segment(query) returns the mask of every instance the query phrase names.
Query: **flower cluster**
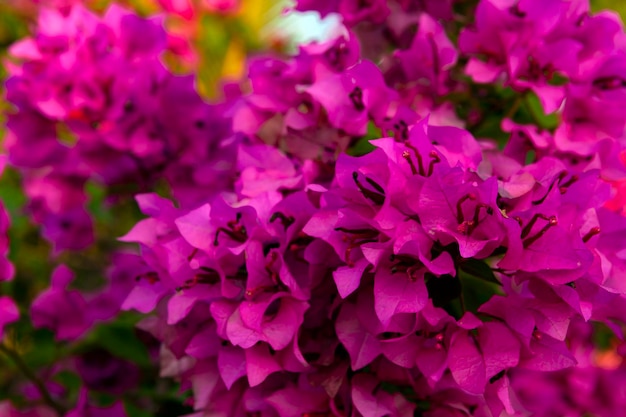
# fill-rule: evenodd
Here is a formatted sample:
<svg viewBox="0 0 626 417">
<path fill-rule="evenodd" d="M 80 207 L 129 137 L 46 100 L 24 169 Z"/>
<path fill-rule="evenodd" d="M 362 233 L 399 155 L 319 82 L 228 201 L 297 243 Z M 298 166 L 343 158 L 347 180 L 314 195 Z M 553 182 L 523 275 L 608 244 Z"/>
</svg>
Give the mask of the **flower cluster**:
<svg viewBox="0 0 626 417">
<path fill-rule="evenodd" d="M 9 116 L 8 125 L 10 132 L 5 144 L 12 164 L 24 173 L 24 189 L 30 200 L 30 212 L 34 220 L 43 226 L 44 237 L 54 243 L 56 251 L 86 248 L 93 240 L 92 222 L 86 208 L 85 184 L 89 179 L 105 184 L 118 195 L 148 189 L 159 179 L 168 178 L 174 189 L 179 182 L 189 185 L 196 169 L 212 170 L 222 157 L 218 140 L 229 131 L 227 126 L 220 126 L 220 111 L 202 101 L 195 89 L 192 76 L 173 76 L 159 61 L 167 40 L 160 19 L 143 19 L 117 6 L 111 6 L 102 18 L 77 5 L 66 14 L 53 9 L 42 9 L 36 36 L 13 45 L 10 52 L 16 63 L 10 67 L 11 77 L 7 83 L 7 97 L 19 111 Z"/>
<path fill-rule="evenodd" d="M 626 323 L 626 218 L 623 213 L 626 116 L 622 113 L 626 44 L 622 24 L 609 12 L 591 16 L 586 0 L 480 0 L 474 8 L 465 1 L 300 1 L 294 8 L 341 15 L 344 25 L 331 39 L 301 46 L 293 57 L 259 56 L 250 60 L 245 82 L 225 85 L 226 102 L 210 106 L 197 97 L 190 79 L 169 74 L 157 59 L 165 44 L 158 21 L 140 19 L 114 6 L 101 19 L 76 6 L 66 14 L 43 12 L 38 35 L 13 47 L 12 55 L 22 61 L 11 69 L 7 95 L 19 110 L 9 118 L 8 158 L 23 172 L 31 211 L 57 249 L 86 247 L 91 239 L 84 187 L 89 179 L 106 183 L 113 198 L 119 185 L 137 182 L 136 201 L 144 217 L 120 241 L 139 244 L 141 254 L 118 253 L 112 257 L 106 288 L 95 295 L 73 288 L 74 271 L 61 264 L 52 274 L 51 287 L 36 297 L 29 312 L 34 326 L 52 329 L 58 341 L 79 339 L 98 321 L 108 320 L 122 309 L 147 314 L 137 328 L 159 342 L 160 376 L 179 379 L 182 391 L 192 391 L 193 417 L 347 417 L 464 417 L 620 415 L 626 403 L 622 344 L 599 348 L 592 340 L 599 333 L 623 337 Z M 89 402 L 90 389 L 118 396 L 137 382 L 137 368 L 94 348 L 74 358 L 83 386 L 71 417 L 100 412 L 123 417 L 121 402 L 102 412 Z M 17 309 L 9 298 L 0 298 L 0 328 L 17 318 Z M 165 179 L 176 202 L 149 191 Z M 476 17 L 470 24 L 456 12 L 470 8 Z"/>
<path fill-rule="evenodd" d="M 399 63 L 384 76 L 371 62 L 354 57 L 350 31 L 324 44 L 305 47 L 289 63 L 265 57 L 249 66 L 253 89 L 234 113 L 233 128 L 285 149 L 285 155 L 264 144 L 242 144 L 238 151 L 239 178 L 232 191 L 194 210 L 176 210 L 169 202 L 148 194 L 137 201 L 150 218 L 138 224 L 125 239 L 140 242 L 149 271 L 137 276 L 139 283 L 124 305 L 146 313 L 156 308 L 160 315 L 143 323 L 169 350 L 163 366 L 194 387 L 195 407 L 203 413 L 231 410 L 231 415 L 412 415 L 420 401 L 430 401 L 430 414 L 452 413 L 451 402 L 470 415 L 498 415 L 524 410 L 508 378 L 524 370 L 555 371 L 577 364 L 567 335 L 571 322 L 595 320 L 620 331 L 614 322 L 625 323 L 626 303 L 621 275 L 624 217 L 603 207 L 610 196 L 609 180 L 623 171 L 611 158 L 621 147 L 619 138 L 589 141 L 598 158 L 590 160 L 559 146 L 555 135 L 508 121 L 503 126 L 512 136 L 503 152 L 458 128 L 433 126 L 406 107 L 407 101 L 447 94 L 445 67 L 455 64 L 457 52 L 431 17 L 421 13 L 419 29 L 409 47 L 394 54 Z M 340 154 L 336 162 L 324 165 L 332 174 L 321 175 L 317 166 L 325 160 L 321 143 L 310 155 L 292 141 L 303 127 L 321 130 L 323 123 L 352 137 L 365 134 L 371 122 L 393 136 L 369 141 L 376 149 L 360 158 Z M 400 96 L 391 87 L 402 77 L 430 81 Z M 421 51 L 425 42 L 435 51 L 419 60 L 412 55 Z M 465 301 L 473 291 L 481 291 L 482 300 Z M 537 152 L 534 162 L 525 164 L 529 148 Z M 526 17 L 523 11 L 505 10 L 518 20 Z M 510 82 L 515 88 L 536 91 L 543 100 L 542 91 Z M 476 59 L 464 69 L 475 78 Z M 566 22 L 550 14 L 541 18 Z M 300 126 L 292 120 L 314 120 Z M 301 399 L 285 405 L 285 397 Z M 564 10 L 568 19 L 577 11 Z M 343 149 L 338 141 L 329 149 Z M 485 1 L 478 9 L 492 7 Z"/>
<path fill-rule="evenodd" d="M 566 338 L 571 321 L 597 320 L 610 326 L 626 320 L 626 300 L 620 271 L 624 264 L 614 249 L 623 248 L 626 219 L 601 207 L 608 196 L 608 184 L 599 179 L 599 169 L 572 173 L 558 160 L 547 157 L 515 171 L 499 182 L 494 162 L 487 168 L 478 143 L 465 130 L 430 126 L 425 119 L 408 128 L 407 139 L 384 138 L 371 141 L 377 149 L 362 157 L 339 156 L 330 186 L 306 184 L 307 170 L 295 171 L 287 158 L 263 144 L 240 148 L 240 159 L 262 161 L 251 176 L 242 172 L 234 195 L 224 196 L 191 211 L 180 211 L 153 194 L 137 200 L 150 219 L 142 221 L 123 239 L 142 243 L 144 260 L 153 269 L 138 276 L 138 283 L 124 305 L 146 313 L 156 308 L 163 319 L 151 318 L 145 324 L 182 365 L 179 371 L 195 388 L 196 407 L 208 413 L 243 407 L 242 412 L 281 416 L 358 410 L 365 417 L 382 408 L 392 415 L 411 415 L 416 398 L 443 402 L 432 407 L 447 407 L 443 394 L 456 396 L 469 407 L 498 415 L 516 404 L 507 375 L 518 369 L 554 371 L 576 364 Z M 463 300 L 477 280 L 492 281 L 479 287 L 490 300 L 470 307 Z M 270 399 L 298 393 L 303 398 L 298 409 Z M 238 403 L 240 395 L 268 398 L 265 402 Z M 244 391 L 226 402 L 223 390 Z M 379 386 L 387 383 L 402 391 L 391 394 Z M 166 323 L 173 330 L 163 332 Z"/>
</svg>

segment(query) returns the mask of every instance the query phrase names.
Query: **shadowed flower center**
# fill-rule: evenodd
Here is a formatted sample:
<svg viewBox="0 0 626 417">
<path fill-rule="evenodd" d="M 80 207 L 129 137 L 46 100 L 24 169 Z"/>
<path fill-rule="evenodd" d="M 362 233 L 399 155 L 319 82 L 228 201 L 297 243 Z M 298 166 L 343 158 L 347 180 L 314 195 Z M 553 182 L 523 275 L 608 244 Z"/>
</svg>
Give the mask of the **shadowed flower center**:
<svg viewBox="0 0 626 417">
<path fill-rule="evenodd" d="M 408 140 L 408 127 L 407 123 L 403 120 L 399 120 L 396 124 L 395 122 L 393 126 L 394 132 L 394 138 L 397 142 L 398 141 L 404 142 Z"/>
<path fill-rule="evenodd" d="M 393 254 L 389 257 L 391 262 L 396 262 L 391 268 L 392 275 L 399 272 L 405 272 L 407 276 L 410 281 L 415 282 L 418 277 L 417 273 L 420 269 L 424 268 L 424 264 L 420 261 L 409 256 L 405 255 L 397 255 Z"/>
<path fill-rule="evenodd" d="M 355 183 L 357 187 L 361 192 L 364 196 L 373 202 L 378 205 L 382 205 L 385 200 L 385 193 L 383 188 L 377 183 L 373 180 L 365 176 L 365 181 L 372 187 L 376 190 L 374 191 L 367 188 L 359 181 L 357 171 L 353 172 L 353 173 L 353 178 Z"/>
<path fill-rule="evenodd" d="M 218 246 L 219 244 L 218 238 L 220 233 L 224 233 L 232 239 L 240 243 L 244 243 L 248 237 L 247 232 L 244 225 L 239 224 L 241 217 L 241 213 L 237 213 L 234 221 L 232 220 L 227 222 L 227 227 L 220 227 L 216 230 L 214 241 L 214 246 Z"/>
<path fill-rule="evenodd" d="M 364 244 L 369 243 L 377 242 L 378 240 L 379 231 L 372 229 L 349 229 L 341 227 L 338 227 L 333 230 L 345 233 L 343 237 L 343 241 L 349 243 L 345 251 L 345 261 L 349 267 L 354 267 L 354 262 L 350 258 L 352 250 Z"/>
<path fill-rule="evenodd" d="M 546 199 L 556 184 L 558 185 L 560 194 L 565 194 L 568 188 L 579 179 L 578 175 L 572 175 L 569 180 L 563 182 L 567 175 L 567 171 L 563 171 L 552 181 L 547 191 L 543 197 L 538 200 L 533 201 L 532 204 L 537 205 L 542 204 Z"/>
<path fill-rule="evenodd" d="M 626 81 L 618 76 L 609 76 L 603 77 L 598 78 L 593 81 L 593 86 L 601 90 L 613 90 L 626 87 Z"/>
<path fill-rule="evenodd" d="M 283 225 L 284 226 L 285 230 L 289 228 L 289 226 L 295 222 L 295 218 L 292 216 L 286 216 L 284 213 L 280 212 L 277 212 L 273 213 L 269 220 L 270 224 L 277 220 L 280 220 Z"/>
<path fill-rule="evenodd" d="M 474 201 L 478 197 L 473 193 L 469 193 L 459 199 L 456 206 L 457 214 L 457 221 L 458 225 L 457 230 L 464 235 L 470 235 L 477 227 L 480 221 L 480 213 L 483 208 L 488 215 L 493 215 L 493 209 L 488 204 L 482 203 L 476 204 L 471 220 L 465 219 L 462 207 L 468 201 Z"/>
<path fill-rule="evenodd" d="M 149 284 L 153 285 L 160 281 L 159 277 L 157 273 L 153 271 L 138 275 L 135 277 L 135 281 L 138 282 L 142 280 L 146 280 Z"/>
<path fill-rule="evenodd" d="M 194 274 L 193 278 L 186 280 L 182 286 L 175 288 L 178 292 L 182 290 L 189 289 L 193 287 L 198 284 L 205 284 L 212 285 L 216 284 L 220 282 L 220 277 L 219 273 L 215 270 L 211 268 L 205 267 L 200 267 L 201 272 Z"/>
<path fill-rule="evenodd" d="M 363 93 L 361 88 L 357 86 L 350 92 L 349 97 L 355 109 L 360 112 L 361 111 L 365 110 L 365 106 L 363 102 Z"/>
<path fill-rule="evenodd" d="M 346 59 L 349 55 L 350 51 L 349 47 L 347 46 L 345 42 L 342 42 L 325 51 L 324 55 L 330 66 L 334 69 L 339 71 L 343 69 L 346 65 Z"/>
</svg>

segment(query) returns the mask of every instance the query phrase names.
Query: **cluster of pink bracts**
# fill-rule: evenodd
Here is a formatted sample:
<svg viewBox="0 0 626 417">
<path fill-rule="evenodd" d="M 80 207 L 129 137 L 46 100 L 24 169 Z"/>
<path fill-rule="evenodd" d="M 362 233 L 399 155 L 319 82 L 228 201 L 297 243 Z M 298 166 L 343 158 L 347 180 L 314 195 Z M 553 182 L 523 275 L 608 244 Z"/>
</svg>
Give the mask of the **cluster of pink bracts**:
<svg viewBox="0 0 626 417">
<path fill-rule="evenodd" d="M 113 253 L 107 287 L 96 295 L 69 289 L 74 273 L 62 264 L 54 271 L 50 288 L 35 298 L 29 313 L 34 326 L 51 328 L 60 340 L 80 339 L 97 321 L 112 319 L 120 310 L 136 310 L 147 315 L 138 326 L 160 341 L 160 376 L 180 379 L 182 390 L 193 391 L 194 417 L 392 417 L 620 416 L 626 408 L 626 348 L 621 344 L 602 352 L 593 342 L 593 323 L 600 323 L 621 338 L 626 322 L 626 218 L 623 213 L 626 134 L 626 39 L 620 19 L 610 13 L 590 14 L 587 0 L 370 1 L 299 1 L 295 9 L 341 14 L 345 27 L 327 42 L 301 45 L 293 57 L 262 56 L 250 60 L 246 82 L 226 85 L 223 103 L 205 104 L 194 91 L 193 78 L 170 75 L 159 59 L 166 43 L 159 19 L 143 19 L 115 6 L 99 18 L 77 5 L 65 11 L 42 10 L 36 34 L 13 46 L 7 96 L 18 111 L 9 116 L 6 146 L 9 163 L 22 173 L 31 216 L 57 251 L 86 249 L 93 241 L 92 219 L 86 208 L 86 182 L 102 183 L 113 201 L 133 193 L 144 216 L 120 241 L 140 244 L 140 253 Z M 79 371 L 85 387 L 71 417 L 97 411 L 86 391 L 102 389 L 103 376 L 83 357 Z M 508 91 L 518 99 L 500 115 L 481 112 L 481 96 L 488 88 Z M 521 121 L 519 106 L 535 96 L 544 113 L 558 115 L 556 127 Z M 509 136 L 503 147 L 489 137 L 476 138 L 467 131 L 491 119 Z M 127 365 L 105 368 L 109 392 L 132 383 Z M 11 298 L 1 297 L 0 329 L 19 315 Z M 14 271 L 5 258 L 8 242 L 0 239 L 0 279 L 10 279 Z M 462 98 L 476 94 L 477 103 L 463 120 L 457 114 Z M 4 404 L 9 416 L 55 416 L 45 406 L 24 415 Z M 148 192 L 164 179 L 176 202 Z M 102 415 L 125 416 L 119 402 Z M 457 10 L 473 10 L 476 18 L 469 22 Z M 6 236 L 7 217 L 0 217 L 2 239 Z M 136 185 L 122 196 L 119 186 Z"/>
</svg>

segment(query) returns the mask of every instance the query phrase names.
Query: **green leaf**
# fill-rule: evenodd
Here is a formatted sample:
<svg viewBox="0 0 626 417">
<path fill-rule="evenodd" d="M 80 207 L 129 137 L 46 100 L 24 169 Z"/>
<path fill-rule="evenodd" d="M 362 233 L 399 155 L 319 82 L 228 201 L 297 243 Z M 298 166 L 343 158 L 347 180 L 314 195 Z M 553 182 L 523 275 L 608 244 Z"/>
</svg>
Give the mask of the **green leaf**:
<svg viewBox="0 0 626 417">
<path fill-rule="evenodd" d="M 485 303 L 494 295 L 503 293 L 501 285 L 484 278 L 475 276 L 462 270 L 459 270 L 458 275 L 462 285 L 462 297 L 466 311 L 476 313 L 479 307 Z"/>
<path fill-rule="evenodd" d="M 59 372 L 54 375 L 54 379 L 66 388 L 68 394 L 65 396 L 69 403 L 73 403 L 77 401 L 78 395 L 83 383 L 79 375 L 73 372 L 65 370 Z"/>
<path fill-rule="evenodd" d="M 533 123 L 537 124 L 541 128 L 550 130 L 554 129 L 558 126 L 559 122 L 558 115 L 554 113 L 546 115 L 539 99 L 535 94 L 528 94 L 524 102 L 527 111 Z"/>
<path fill-rule="evenodd" d="M 125 400 L 124 403 L 125 410 L 128 416 L 129 417 L 153 417 L 152 413 L 148 411 L 140 409 L 139 407 L 133 404 L 128 400 Z"/>
<path fill-rule="evenodd" d="M 150 367 L 151 363 L 146 346 L 136 337 L 134 330 L 134 323 L 129 323 L 122 320 L 114 323 L 99 325 L 93 333 L 93 341 L 100 346 L 105 347 L 112 355 L 131 361 L 140 366 L 145 367 Z"/>
<path fill-rule="evenodd" d="M 501 129 L 501 117 L 492 117 L 484 116 L 488 117 L 481 123 L 476 127 L 471 129 L 470 132 L 475 137 L 479 139 L 482 138 L 488 138 L 496 140 L 501 148 L 505 145 L 509 138 L 509 133 L 505 132 Z"/>
<path fill-rule="evenodd" d="M 373 122 L 369 122 L 367 127 L 367 131 L 366 135 L 357 140 L 355 144 L 347 151 L 348 154 L 354 156 L 361 156 L 369 153 L 376 148 L 370 143 L 370 140 L 378 139 L 384 136 L 381 131 Z"/>
<path fill-rule="evenodd" d="M 612 11 L 616 12 L 621 16 L 622 21 L 626 21 L 626 3 L 621 0 L 591 0 L 591 12 L 596 13 L 606 9 L 612 9 Z"/>
<path fill-rule="evenodd" d="M 486 262 L 476 259 L 471 258 L 463 261 L 460 265 L 461 270 L 466 273 L 480 279 L 496 284 L 500 284 L 491 268 Z"/>
<path fill-rule="evenodd" d="M 602 323 L 596 322 L 598 323 L 593 323 L 593 337 L 594 345 L 601 351 L 609 350 L 616 338 L 614 333 L 609 327 Z"/>
<path fill-rule="evenodd" d="M 47 329 L 39 329 L 31 330 L 29 329 L 27 345 L 29 347 L 28 351 L 22 354 L 24 362 L 31 368 L 35 369 L 50 365 L 57 359 L 58 349 L 58 342 L 55 340 L 53 332 Z"/>
<path fill-rule="evenodd" d="M 104 186 L 93 181 L 88 181 L 85 188 L 86 192 L 89 197 L 88 208 L 89 212 L 95 216 L 98 221 L 107 222 L 113 222 L 113 217 L 111 213 L 107 208 L 106 197 L 106 190 Z"/>
</svg>

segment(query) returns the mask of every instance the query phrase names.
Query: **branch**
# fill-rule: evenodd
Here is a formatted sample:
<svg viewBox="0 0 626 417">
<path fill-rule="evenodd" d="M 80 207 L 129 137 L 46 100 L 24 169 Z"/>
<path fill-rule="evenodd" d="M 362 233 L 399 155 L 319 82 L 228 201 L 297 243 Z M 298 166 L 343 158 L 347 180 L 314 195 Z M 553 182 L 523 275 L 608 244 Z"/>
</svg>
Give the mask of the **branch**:
<svg viewBox="0 0 626 417">
<path fill-rule="evenodd" d="M 42 397 L 43 401 L 50 407 L 60 416 L 64 415 L 65 411 L 64 407 L 53 399 L 50 395 L 43 381 L 37 377 L 33 371 L 31 370 L 18 353 L 4 344 L 0 343 L 0 351 L 10 358 L 25 377 L 34 384 Z"/>
</svg>

